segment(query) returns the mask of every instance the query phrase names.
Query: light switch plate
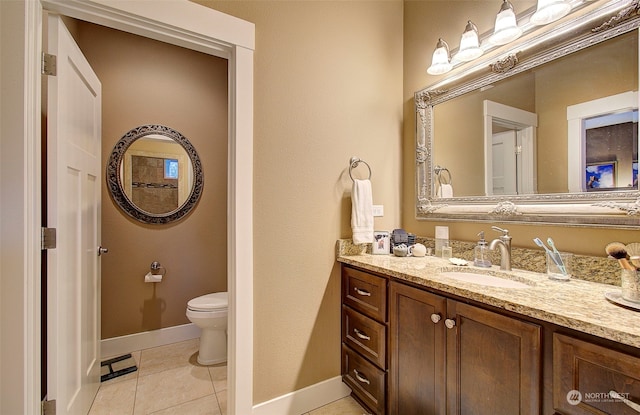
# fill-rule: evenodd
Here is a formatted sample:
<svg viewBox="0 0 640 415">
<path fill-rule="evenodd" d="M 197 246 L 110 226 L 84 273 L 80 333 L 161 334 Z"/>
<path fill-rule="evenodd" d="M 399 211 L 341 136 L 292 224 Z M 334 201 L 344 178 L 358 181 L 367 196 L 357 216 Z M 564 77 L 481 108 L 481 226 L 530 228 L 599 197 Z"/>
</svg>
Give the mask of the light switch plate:
<svg viewBox="0 0 640 415">
<path fill-rule="evenodd" d="M 384 215 L 384 206 L 382 205 L 373 205 L 373 216 L 376 217 L 383 217 Z"/>
</svg>

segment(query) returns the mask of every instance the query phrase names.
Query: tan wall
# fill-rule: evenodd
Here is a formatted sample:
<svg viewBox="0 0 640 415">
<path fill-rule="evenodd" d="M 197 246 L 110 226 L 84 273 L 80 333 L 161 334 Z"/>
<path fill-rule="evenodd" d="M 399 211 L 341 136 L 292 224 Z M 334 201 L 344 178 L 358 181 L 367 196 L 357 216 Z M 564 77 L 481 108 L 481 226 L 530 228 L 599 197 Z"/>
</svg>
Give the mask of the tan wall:
<svg viewBox="0 0 640 415">
<path fill-rule="evenodd" d="M 110 250 L 102 261 L 102 339 L 188 323 L 185 313 L 187 300 L 207 293 L 226 290 L 227 95 L 227 60 L 221 59 L 98 26 L 80 22 L 76 28 L 78 41 L 102 83 L 103 99 L 102 133 L 103 171 L 115 143 L 130 129 L 146 124 L 163 124 L 181 132 L 195 147 L 202 161 L 204 176 L 204 190 L 201 200 L 192 213 L 177 223 L 165 225 L 146 225 L 131 219 L 116 206 L 103 185 L 102 226 L 102 243 Z M 142 282 L 152 261 L 159 261 L 167 270 L 163 282 L 156 284 Z"/>
<path fill-rule="evenodd" d="M 482 230 L 486 231 L 488 237 L 492 238 L 494 234 L 490 229 L 491 223 L 446 222 L 420 221 L 415 219 L 415 166 L 414 162 L 415 146 L 414 133 L 415 129 L 413 96 L 414 92 L 436 82 L 439 78 L 431 76 L 426 73 L 438 36 L 449 40 L 452 48 L 457 47 L 460 35 L 469 16 L 476 23 L 481 33 L 485 32 L 492 26 L 497 10 L 487 6 L 487 2 L 459 1 L 455 2 L 445 0 L 441 1 L 404 1 L 404 85 L 403 90 L 405 114 L 403 156 L 404 163 L 403 172 L 403 227 L 420 235 L 434 237 L 434 225 L 447 225 L 450 229 L 450 238 L 460 240 L 475 241 L 477 233 Z M 566 250 L 581 254 L 604 256 L 604 248 L 607 243 L 616 240 L 629 242 L 640 239 L 640 232 L 635 230 L 608 230 L 593 228 L 575 228 L 558 226 L 502 224 L 512 232 L 514 246 L 520 247 L 537 248 L 531 240 L 536 236 L 544 237 L 549 236 L 553 237 L 557 245 Z M 517 10 L 524 10 L 533 5 L 531 1 L 511 1 Z"/>
<path fill-rule="evenodd" d="M 371 165 L 374 203 L 384 205 L 385 216 L 376 220 L 376 227 L 391 229 L 400 224 L 400 163 L 402 108 L 402 1 L 202 1 L 205 5 L 256 24 L 254 157 L 254 308 L 254 402 L 258 403 L 327 379 L 340 375 L 340 279 L 334 251 L 336 239 L 350 236 L 350 181 L 347 166 L 351 156 L 359 156 Z M 357 175 L 367 170 L 359 166 Z"/>
</svg>

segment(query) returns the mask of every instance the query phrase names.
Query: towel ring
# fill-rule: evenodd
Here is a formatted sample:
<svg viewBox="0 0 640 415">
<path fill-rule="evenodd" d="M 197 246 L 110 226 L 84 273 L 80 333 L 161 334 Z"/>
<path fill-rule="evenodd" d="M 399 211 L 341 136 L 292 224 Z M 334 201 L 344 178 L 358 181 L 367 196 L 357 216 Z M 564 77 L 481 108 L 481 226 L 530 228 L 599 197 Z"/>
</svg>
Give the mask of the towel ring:
<svg viewBox="0 0 640 415">
<path fill-rule="evenodd" d="M 367 180 L 370 179 L 372 174 L 371 169 L 367 162 L 358 158 L 358 157 L 353 156 L 350 160 L 349 171 L 349 175 L 353 181 L 354 179 L 352 175 L 352 169 L 354 169 L 358 167 L 359 163 L 364 163 L 368 169 L 369 173 Z"/>
<path fill-rule="evenodd" d="M 446 168 L 436 165 L 434 168 L 434 172 L 438 181 L 441 185 L 444 184 L 452 184 L 452 176 L 449 170 Z M 446 178 L 442 175 L 446 172 L 448 176 L 448 180 L 443 180 Z"/>
</svg>

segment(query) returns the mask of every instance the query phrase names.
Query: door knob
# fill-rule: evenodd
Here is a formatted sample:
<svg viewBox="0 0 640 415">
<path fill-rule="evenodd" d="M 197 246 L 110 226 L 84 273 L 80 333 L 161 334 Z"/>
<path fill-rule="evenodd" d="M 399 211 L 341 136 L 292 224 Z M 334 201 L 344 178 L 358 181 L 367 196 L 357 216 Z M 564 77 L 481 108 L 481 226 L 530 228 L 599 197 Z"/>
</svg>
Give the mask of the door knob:
<svg viewBox="0 0 640 415">
<path fill-rule="evenodd" d="M 445 325 L 448 329 L 452 329 L 456 325 L 456 321 L 452 319 L 446 319 L 445 321 Z"/>
<path fill-rule="evenodd" d="M 104 254 L 108 253 L 108 248 L 105 248 L 101 246 L 98 249 L 98 256 L 100 256 Z"/>
<path fill-rule="evenodd" d="M 435 313 L 431 314 L 431 319 L 433 323 L 438 323 L 441 319 L 441 315 L 438 313 Z"/>
</svg>

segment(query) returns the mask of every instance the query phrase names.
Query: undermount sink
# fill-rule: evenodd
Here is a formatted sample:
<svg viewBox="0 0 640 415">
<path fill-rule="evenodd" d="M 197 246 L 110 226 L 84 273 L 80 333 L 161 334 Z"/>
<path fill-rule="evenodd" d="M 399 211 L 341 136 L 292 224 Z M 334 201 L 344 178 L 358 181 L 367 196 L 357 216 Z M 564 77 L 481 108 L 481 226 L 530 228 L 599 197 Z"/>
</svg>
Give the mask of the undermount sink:
<svg viewBox="0 0 640 415">
<path fill-rule="evenodd" d="M 532 285 L 504 277 L 482 273 L 466 272 L 468 271 L 451 270 L 453 271 L 442 271 L 439 275 L 454 279 L 463 282 L 476 284 L 486 286 L 505 288 L 513 288 L 518 289 L 527 288 L 531 288 Z"/>
</svg>

